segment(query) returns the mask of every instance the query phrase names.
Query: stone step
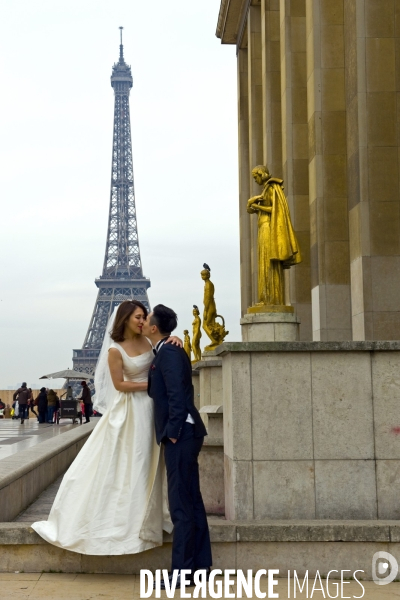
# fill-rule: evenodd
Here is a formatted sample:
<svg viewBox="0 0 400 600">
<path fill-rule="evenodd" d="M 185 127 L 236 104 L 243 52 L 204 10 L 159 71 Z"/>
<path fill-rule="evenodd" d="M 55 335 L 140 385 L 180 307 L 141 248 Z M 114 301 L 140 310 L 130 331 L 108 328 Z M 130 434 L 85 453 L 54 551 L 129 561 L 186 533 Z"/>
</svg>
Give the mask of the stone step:
<svg viewBox="0 0 400 600">
<path fill-rule="evenodd" d="M 400 564 L 400 521 L 284 521 L 234 522 L 216 518 L 209 518 L 213 555 L 213 567 L 220 569 L 279 569 L 281 578 L 287 576 L 287 571 L 296 569 L 298 574 L 304 576 L 306 569 L 312 577 L 318 570 L 322 578 L 334 569 L 340 574 L 340 570 L 354 571 L 363 570 L 362 579 L 372 579 L 372 556 L 379 551 L 390 552 Z M 171 549 L 171 536 L 165 535 L 163 546 L 135 555 L 111 556 L 88 556 L 60 549 L 47 543 L 25 522 L 0 523 L 0 572 L 24 571 L 29 572 L 52 571 L 70 573 L 94 573 L 139 574 L 141 569 L 170 569 Z"/>
<path fill-rule="evenodd" d="M 69 429 L 65 428 L 61 435 L 52 436 L 29 448 L 0 460 L 0 522 L 10 522 L 35 501 L 44 490 L 66 471 L 75 458 L 96 425 L 96 420 L 81 426 L 73 426 Z M 53 431 L 56 431 L 56 424 Z"/>
<path fill-rule="evenodd" d="M 56 495 L 61 484 L 64 474 L 62 474 L 47 488 L 41 493 L 37 499 L 14 519 L 14 522 L 23 522 L 31 524 L 36 521 L 47 520 Z"/>
</svg>

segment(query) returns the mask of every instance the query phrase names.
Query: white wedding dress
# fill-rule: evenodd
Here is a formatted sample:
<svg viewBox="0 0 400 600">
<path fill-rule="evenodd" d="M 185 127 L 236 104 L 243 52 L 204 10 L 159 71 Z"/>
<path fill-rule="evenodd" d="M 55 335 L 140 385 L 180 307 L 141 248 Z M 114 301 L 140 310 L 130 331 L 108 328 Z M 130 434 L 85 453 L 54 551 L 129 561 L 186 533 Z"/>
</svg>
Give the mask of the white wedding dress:
<svg viewBox="0 0 400 600">
<path fill-rule="evenodd" d="M 64 476 L 47 521 L 36 522 L 31 526 L 40 536 L 52 544 L 71 551 L 92 555 L 117 555 L 138 553 L 162 545 L 163 529 L 171 533 L 172 527 L 167 506 L 165 472 L 162 447 L 157 445 L 155 436 L 153 401 L 145 391 L 132 393 L 119 392 L 114 389 L 112 401 L 76 458 Z M 136 357 L 129 357 L 120 345 L 114 342 L 110 346 L 117 348 L 122 355 L 124 379 L 137 382 L 147 381 L 148 370 L 153 358 L 152 350 Z"/>
</svg>

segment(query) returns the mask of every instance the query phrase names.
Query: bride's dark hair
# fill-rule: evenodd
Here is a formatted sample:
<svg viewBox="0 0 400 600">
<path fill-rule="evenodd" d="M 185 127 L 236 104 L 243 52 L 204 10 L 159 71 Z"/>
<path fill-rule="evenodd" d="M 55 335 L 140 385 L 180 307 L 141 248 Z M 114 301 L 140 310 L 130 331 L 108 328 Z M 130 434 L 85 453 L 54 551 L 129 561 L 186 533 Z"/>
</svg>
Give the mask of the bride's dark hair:
<svg viewBox="0 0 400 600">
<path fill-rule="evenodd" d="M 148 311 L 144 305 L 140 301 L 134 300 L 128 300 L 121 303 L 118 308 L 116 316 L 114 322 L 113 328 L 110 332 L 110 336 L 114 342 L 120 342 L 124 340 L 124 334 L 125 326 L 131 315 L 139 308 L 143 311 L 145 319 L 147 317 Z"/>
</svg>

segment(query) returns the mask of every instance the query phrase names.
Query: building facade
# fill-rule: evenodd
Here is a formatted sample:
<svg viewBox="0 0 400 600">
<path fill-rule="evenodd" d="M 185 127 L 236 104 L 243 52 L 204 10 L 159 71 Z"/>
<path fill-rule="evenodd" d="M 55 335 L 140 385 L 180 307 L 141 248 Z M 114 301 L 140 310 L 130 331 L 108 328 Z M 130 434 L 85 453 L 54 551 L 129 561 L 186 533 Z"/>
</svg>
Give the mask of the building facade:
<svg viewBox="0 0 400 600">
<path fill-rule="evenodd" d="M 301 320 L 300 339 L 328 341 L 400 339 L 400 196 L 399 191 L 400 93 L 400 4 L 395 0 L 221 0 L 216 34 L 224 44 L 236 44 L 238 83 L 239 171 L 242 314 L 257 300 L 257 225 L 246 212 L 246 200 L 260 191 L 251 178 L 251 169 L 258 164 L 267 164 L 273 176 L 282 178 L 304 261 L 287 272 L 286 302 L 292 304 Z"/>
</svg>

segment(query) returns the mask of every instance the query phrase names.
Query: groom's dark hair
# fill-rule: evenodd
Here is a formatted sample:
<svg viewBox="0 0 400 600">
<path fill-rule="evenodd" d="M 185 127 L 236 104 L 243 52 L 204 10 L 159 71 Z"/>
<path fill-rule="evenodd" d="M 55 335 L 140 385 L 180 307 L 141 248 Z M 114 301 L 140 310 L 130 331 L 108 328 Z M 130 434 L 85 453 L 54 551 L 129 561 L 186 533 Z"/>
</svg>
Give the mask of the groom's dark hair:
<svg viewBox="0 0 400 600">
<path fill-rule="evenodd" d="M 161 304 L 154 307 L 153 312 L 150 318 L 150 325 L 155 325 L 158 329 L 161 334 L 166 335 L 170 334 L 177 326 L 177 322 L 178 322 L 176 313 L 172 309 L 165 306 Z"/>
</svg>

